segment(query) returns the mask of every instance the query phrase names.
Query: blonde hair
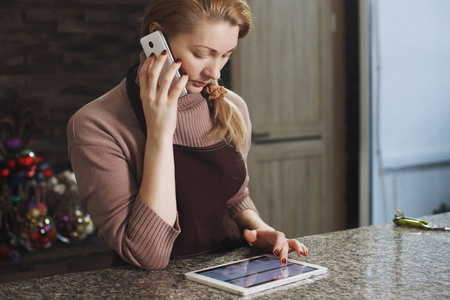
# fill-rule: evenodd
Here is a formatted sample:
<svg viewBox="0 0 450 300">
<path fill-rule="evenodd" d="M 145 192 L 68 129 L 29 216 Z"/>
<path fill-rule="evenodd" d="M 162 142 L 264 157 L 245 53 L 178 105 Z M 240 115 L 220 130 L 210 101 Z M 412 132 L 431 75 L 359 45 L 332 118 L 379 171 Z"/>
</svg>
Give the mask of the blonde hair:
<svg viewBox="0 0 450 300">
<path fill-rule="evenodd" d="M 150 0 L 142 18 L 141 31 L 142 36 L 149 34 L 150 26 L 153 22 L 157 22 L 162 26 L 164 35 L 169 39 L 171 37 L 181 33 L 185 33 L 193 31 L 197 25 L 204 21 L 213 22 L 227 22 L 234 26 L 239 26 L 239 32 L 238 38 L 242 39 L 248 34 L 252 26 L 251 11 L 245 0 Z M 218 138 L 222 139 L 229 144 L 234 146 L 237 150 L 241 150 L 244 146 L 246 141 L 247 129 L 242 115 L 238 108 L 229 100 L 225 98 L 220 101 L 213 101 L 210 107 L 211 115 L 213 126 L 210 132 L 209 137 L 213 139 Z M 209 85 L 218 85 L 218 81 L 214 81 Z"/>
</svg>

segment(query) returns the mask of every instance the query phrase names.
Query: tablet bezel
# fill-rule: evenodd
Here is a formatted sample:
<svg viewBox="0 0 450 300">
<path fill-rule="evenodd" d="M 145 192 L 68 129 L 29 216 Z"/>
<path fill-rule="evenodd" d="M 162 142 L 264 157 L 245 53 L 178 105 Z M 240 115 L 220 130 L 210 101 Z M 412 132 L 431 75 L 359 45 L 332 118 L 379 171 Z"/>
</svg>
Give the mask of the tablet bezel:
<svg viewBox="0 0 450 300">
<path fill-rule="evenodd" d="M 205 284 L 214 287 L 236 294 L 243 296 L 263 291 L 284 285 L 303 280 L 326 273 L 329 270 L 325 267 L 304 262 L 288 258 L 288 262 L 314 268 L 316 270 L 273 281 L 248 288 L 242 287 L 203 275 L 198 273 L 209 270 L 223 267 L 263 257 L 268 257 L 278 259 L 280 258 L 269 254 L 265 254 L 230 262 L 185 273 L 185 277 L 190 280 Z"/>
</svg>

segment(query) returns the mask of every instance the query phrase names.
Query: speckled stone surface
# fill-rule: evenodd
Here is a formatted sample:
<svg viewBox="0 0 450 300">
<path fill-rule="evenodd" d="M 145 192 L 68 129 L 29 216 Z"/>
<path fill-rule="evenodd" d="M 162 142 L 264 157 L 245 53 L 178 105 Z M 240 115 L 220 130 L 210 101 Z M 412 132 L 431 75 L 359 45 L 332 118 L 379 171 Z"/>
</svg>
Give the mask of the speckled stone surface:
<svg viewBox="0 0 450 300">
<path fill-rule="evenodd" d="M 411 228 L 397 227 L 391 224 L 380 225 L 305 237 L 300 240 L 307 245 L 310 251 L 310 257 L 303 260 L 328 267 L 329 271 L 325 276 L 302 284 L 296 283 L 253 295 L 245 298 L 271 299 L 450 299 L 450 232 L 435 232 Z M 257 249 L 249 247 L 223 253 L 218 253 L 185 259 L 174 259 L 166 269 L 153 271 L 142 270 L 131 266 L 70 274 L 4 284 L 0 285 L 0 299 L 168 299 L 241 299 L 241 297 L 185 279 L 183 274 L 189 271 L 260 254 Z M 450 226 L 450 213 L 446 213 L 422 218 L 433 223 Z"/>
</svg>

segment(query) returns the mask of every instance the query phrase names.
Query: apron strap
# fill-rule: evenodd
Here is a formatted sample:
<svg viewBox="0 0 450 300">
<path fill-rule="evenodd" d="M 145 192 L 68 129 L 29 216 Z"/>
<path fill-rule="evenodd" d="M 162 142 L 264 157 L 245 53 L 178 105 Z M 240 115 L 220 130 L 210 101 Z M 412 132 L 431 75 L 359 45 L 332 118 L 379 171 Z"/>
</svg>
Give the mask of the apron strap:
<svg viewBox="0 0 450 300">
<path fill-rule="evenodd" d="M 128 71 L 126 79 L 126 86 L 128 97 L 137 119 L 139 123 L 145 137 L 147 137 L 147 129 L 144 112 L 143 111 L 142 102 L 140 98 L 140 88 L 135 81 L 137 77 L 137 73 L 139 62 L 131 67 Z"/>
</svg>

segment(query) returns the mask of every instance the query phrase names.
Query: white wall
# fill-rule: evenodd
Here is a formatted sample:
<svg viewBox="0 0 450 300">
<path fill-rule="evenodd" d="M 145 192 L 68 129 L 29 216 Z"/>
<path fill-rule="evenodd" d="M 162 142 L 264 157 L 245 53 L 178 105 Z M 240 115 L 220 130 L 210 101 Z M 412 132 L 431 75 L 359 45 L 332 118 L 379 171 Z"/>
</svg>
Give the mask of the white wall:
<svg viewBox="0 0 450 300">
<path fill-rule="evenodd" d="M 407 216 L 417 217 L 429 214 L 443 202 L 450 206 L 450 22 L 448 15 L 450 8 L 450 0 L 371 0 L 371 19 L 372 133 L 373 152 L 372 179 L 372 224 L 391 222 L 395 208 L 401 208 Z"/>
</svg>

